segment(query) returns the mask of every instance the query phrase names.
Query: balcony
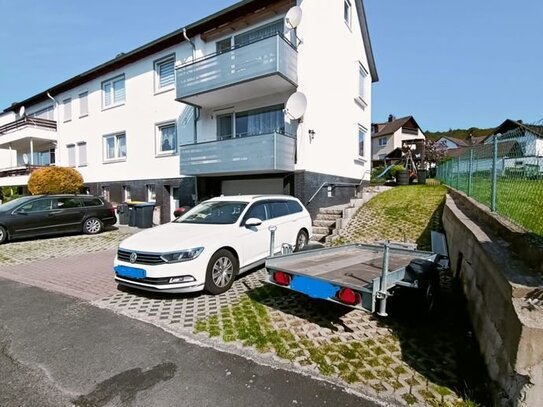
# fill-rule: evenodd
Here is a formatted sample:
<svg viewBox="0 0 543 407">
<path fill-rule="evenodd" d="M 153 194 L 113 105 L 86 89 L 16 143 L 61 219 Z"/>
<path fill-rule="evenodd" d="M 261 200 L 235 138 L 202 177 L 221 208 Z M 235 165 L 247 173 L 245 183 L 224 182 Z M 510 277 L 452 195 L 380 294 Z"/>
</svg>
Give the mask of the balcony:
<svg viewBox="0 0 543 407">
<path fill-rule="evenodd" d="M 204 176 L 255 174 L 261 173 L 284 172 L 294 171 L 296 147 L 296 139 L 287 135 L 276 133 L 242 137 L 180 146 L 181 174 Z"/>
<path fill-rule="evenodd" d="M 11 148 L 16 150 L 28 148 L 32 141 L 36 150 L 53 142 L 57 142 L 57 124 L 55 121 L 33 117 L 24 117 L 13 122 L 0 126 L 0 148 Z"/>
<path fill-rule="evenodd" d="M 295 90 L 297 86 L 297 52 L 294 46 L 285 38 L 278 34 L 245 45 L 234 47 L 228 51 L 209 55 L 182 66 L 176 69 L 177 100 L 184 103 L 205 108 L 209 108 L 231 104 L 244 100 Z"/>
</svg>

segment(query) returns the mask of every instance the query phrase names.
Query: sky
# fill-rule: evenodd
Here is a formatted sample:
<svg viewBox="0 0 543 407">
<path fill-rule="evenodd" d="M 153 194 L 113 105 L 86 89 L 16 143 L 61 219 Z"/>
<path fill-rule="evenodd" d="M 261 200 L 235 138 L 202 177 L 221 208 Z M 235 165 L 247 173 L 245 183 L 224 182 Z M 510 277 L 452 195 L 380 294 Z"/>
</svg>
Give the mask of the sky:
<svg viewBox="0 0 543 407">
<path fill-rule="evenodd" d="M 539 0 L 394 0 L 365 0 L 366 12 L 379 78 L 373 89 L 372 119 L 376 122 L 385 121 L 390 113 L 397 117 L 413 115 L 423 129 L 434 131 L 472 127 L 496 127 L 507 118 L 534 122 L 543 119 L 543 23 L 543 1 Z M 24 1 L 0 0 L 0 110 L 6 108 L 13 102 L 22 100 L 111 59 L 121 52 L 127 52 L 232 4 L 235 0 L 103 0 L 84 1 L 64 0 L 30 0 Z"/>
</svg>

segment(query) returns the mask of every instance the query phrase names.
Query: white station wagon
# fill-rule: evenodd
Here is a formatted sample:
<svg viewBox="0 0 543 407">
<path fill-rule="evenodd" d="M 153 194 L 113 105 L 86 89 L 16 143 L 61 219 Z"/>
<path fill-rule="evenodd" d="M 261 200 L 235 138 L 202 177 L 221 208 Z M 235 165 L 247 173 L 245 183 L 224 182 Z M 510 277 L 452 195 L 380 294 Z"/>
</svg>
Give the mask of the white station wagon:
<svg viewBox="0 0 543 407">
<path fill-rule="evenodd" d="M 198 205 L 173 222 L 137 233 L 121 242 L 114 264 L 115 279 L 119 284 L 145 290 L 161 292 L 182 293 L 205 290 L 212 294 L 219 294 L 229 289 L 238 274 L 263 264 L 270 251 L 271 239 L 270 227 L 276 226 L 274 252 L 279 253 L 284 242 L 299 250 L 307 245 L 311 230 L 311 216 L 298 199 L 290 196 L 261 195 L 257 196 L 230 196 L 210 199 Z"/>
</svg>

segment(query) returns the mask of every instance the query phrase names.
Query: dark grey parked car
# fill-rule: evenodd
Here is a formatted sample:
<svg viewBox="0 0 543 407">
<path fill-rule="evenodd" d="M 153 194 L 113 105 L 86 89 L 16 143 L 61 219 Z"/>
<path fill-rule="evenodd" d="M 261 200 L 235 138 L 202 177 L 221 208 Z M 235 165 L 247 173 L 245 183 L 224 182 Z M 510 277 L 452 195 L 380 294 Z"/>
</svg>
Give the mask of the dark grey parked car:
<svg viewBox="0 0 543 407">
<path fill-rule="evenodd" d="M 38 195 L 36 196 L 28 196 L 16 199 L 0 206 L 0 244 L 13 239 L 74 232 L 82 232 L 88 234 L 98 234 L 107 226 L 115 224 L 117 220 L 115 210 L 110 203 L 100 197 L 85 195 Z"/>
</svg>

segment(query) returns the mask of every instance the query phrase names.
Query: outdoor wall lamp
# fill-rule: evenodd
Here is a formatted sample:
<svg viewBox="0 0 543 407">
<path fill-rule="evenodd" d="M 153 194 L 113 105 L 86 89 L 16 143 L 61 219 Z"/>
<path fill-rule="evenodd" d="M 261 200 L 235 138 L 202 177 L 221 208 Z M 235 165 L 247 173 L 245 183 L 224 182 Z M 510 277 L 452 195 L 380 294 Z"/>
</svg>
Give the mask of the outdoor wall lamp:
<svg viewBox="0 0 543 407">
<path fill-rule="evenodd" d="M 310 142 L 312 142 L 315 136 L 316 132 L 314 130 L 310 129 L 308 131 Z"/>
</svg>

